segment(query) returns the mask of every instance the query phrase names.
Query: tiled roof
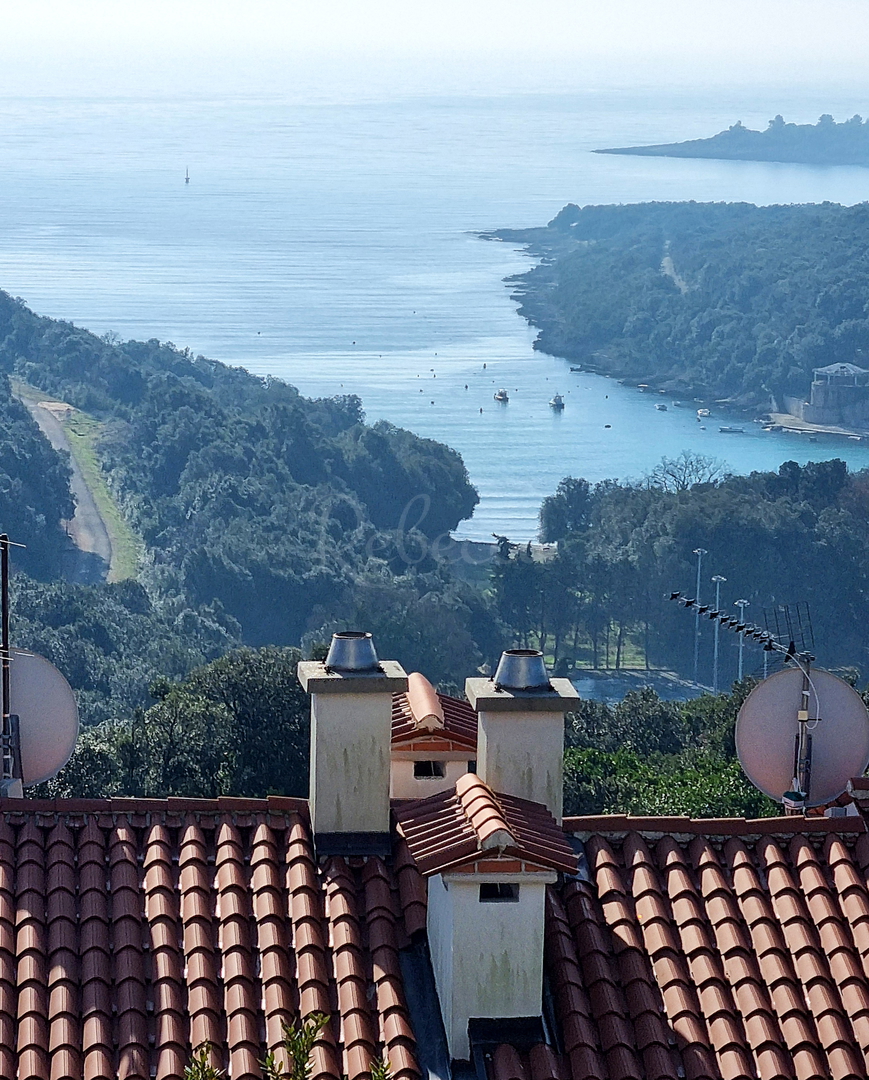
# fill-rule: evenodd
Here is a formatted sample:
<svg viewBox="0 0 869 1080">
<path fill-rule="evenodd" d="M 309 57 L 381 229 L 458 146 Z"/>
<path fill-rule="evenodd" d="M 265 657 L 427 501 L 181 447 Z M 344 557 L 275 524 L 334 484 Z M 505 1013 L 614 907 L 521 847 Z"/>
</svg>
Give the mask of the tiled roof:
<svg viewBox="0 0 869 1080">
<path fill-rule="evenodd" d="M 665 819 L 641 819 L 641 828 L 599 819 L 573 819 L 569 825 L 586 838 L 587 873 L 551 892 L 547 936 L 547 957 L 572 1076 L 694 1077 L 866 1077 L 869 1058 L 869 838 L 859 820 L 781 818 L 750 822 L 713 823 L 705 833 L 685 827 L 685 819 L 676 819 L 681 840 L 674 837 Z M 495 1070 L 496 1080 L 507 1080 L 507 1074 Z"/>
<path fill-rule="evenodd" d="M 399 946 L 407 942 L 400 911 L 402 888 L 412 915 L 415 883 L 403 885 L 383 860 L 330 858 L 318 865 L 312 854 L 305 803 L 290 799 L 222 800 L 4 801 L 0 815 L 0 1076 L 26 1078 L 181 1077 L 191 1047 L 207 1040 L 217 1048 L 218 1062 L 234 1079 L 261 1076 L 257 1060 L 280 1044 L 281 1022 L 316 1009 L 334 1017 L 315 1047 L 313 1080 L 367 1077 L 372 1057 L 385 1054 L 396 1077 L 413 1080 L 420 1076 L 399 967 Z"/>
<path fill-rule="evenodd" d="M 449 744 L 450 748 L 466 748 L 475 753 L 477 744 L 477 714 L 468 702 L 436 692 L 426 678 L 418 673 L 410 673 L 408 693 L 393 694 L 392 729 L 392 743 L 394 749 L 410 749 L 415 741 Z"/>
<path fill-rule="evenodd" d="M 467 773 L 456 783 L 455 788 L 423 800 L 403 805 L 395 811 L 399 829 L 405 839 L 411 856 L 423 875 L 437 874 L 485 857 L 502 856 L 569 873 L 576 872 L 576 858 L 561 829 L 545 806 L 510 796 L 493 793 L 474 773 Z"/>
<path fill-rule="evenodd" d="M 406 834 L 391 859 L 313 858 L 305 802 L 290 799 L 5 801 L 0 805 L 0 1078 L 180 1077 L 192 1044 L 211 1040 L 232 1079 L 260 1076 L 256 1060 L 279 1043 L 281 1021 L 318 1009 L 334 1017 L 315 1049 L 313 1080 L 364 1077 L 373 1056 L 386 1054 L 397 1080 L 416 1080 L 421 1075 L 399 963 L 399 950 L 426 927 L 426 887 L 420 871 L 432 872 L 431 848 L 416 843 L 435 820 L 453 856 L 472 833 L 477 859 L 494 859 L 505 839 L 521 848 L 546 818 L 528 816 L 527 803 L 492 794 L 470 775 L 458 795 L 427 799 L 435 815 L 426 820 L 417 802 L 398 809 Z M 865 1078 L 869 1073 L 869 839 L 862 818 L 784 818 L 722 821 L 604 816 L 567 819 L 581 854 L 574 871 L 548 890 L 544 961 L 558 1030 L 554 1047 L 497 1047 L 487 1061 L 490 1080 L 647 1080 Z"/>
<path fill-rule="evenodd" d="M 713 821 L 607 816 L 569 819 L 564 826 L 584 838 L 582 872 L 548 891 L 545 965 L 561 1036 L 558 1052 L 539 1045 L 525 1054 L 506 1044 L 497 1048 L 487 1062 L 490 1080 L 647 1080 L 666 1080 L 860 1078 L 869 1076 L 869 839 L 861 818 L 786 818 Z"/>
</svg>

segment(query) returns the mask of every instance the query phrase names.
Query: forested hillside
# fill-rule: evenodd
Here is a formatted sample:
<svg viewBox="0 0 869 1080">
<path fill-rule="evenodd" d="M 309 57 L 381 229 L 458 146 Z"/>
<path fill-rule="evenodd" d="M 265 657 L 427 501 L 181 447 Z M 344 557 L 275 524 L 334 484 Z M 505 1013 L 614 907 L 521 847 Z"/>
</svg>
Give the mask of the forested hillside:
<svg viewBox="0 0 869 1080">
<path fill-rule="evenodd" d="M 64 554 L 71 545 L 60 523 L 73 515 L 73 504 L 69 486 L 70 471 L 67 462 L 53 450 L 24 406 L 12 397 L 8 377 L 0 374 L 0 530 L 12 534 L 15 541 L 26 546 L 15 550 L 16 563 L 32 574 L 45 577 L 59 574 Z"/>
<path fill-rule="evenodd" d="M 545 257 L 538 267 L 512 280 L 524 316 L 540 330 L 536 346 L 544 351 L 588 363 L 598 369 L 688 394 L 692 391 L 768 410 L 771 396 L 807 394 L 813 368 L 844 360 L 869 368 L 869 203 L 846 208 L 835 204 L 759 207 L 747 204 L 704 204 L 691 202 L 609 206 L 566 206 L 545 229 L 497 232 L 495 238 L 528 244 L 531 251 Z"/>
<path fill-rule="evenodd" d="M 454 583 L 446 584 L 441 566 L 430 558 L 415 559 L 427 540 L 446 532 L 471 513 L 478 498 L 457 452 L 384 423 L 365 425 L 359 399 L 350 396 L 309 401 L 281 380 L 260 378 L 155 341 L 127 342 L 99 338 L 68 323 L 38 317 L 17 300 L 0 293 L 0 368 L 96 416 L 106 428 L 99 452 L 114 494 L 145 543 L 146 557 L 141 579 L 152 601 L 182 611 L 211 610 L 219 625 L 234 627 L 246 644 L 298 645 L 304 636 L 315 639 L 364 613 L 375 630 L 409 611 L 436 596 L 438 631 L 461 641 L 468 657 L 480 664 L 496 633 L 474 592 Z M 415 635 L 422 647 L 429 638 L 425 625 Z M 468 637 L 467 626 L 476 620 L 478 638 Z M 376 597 L 374 612 L 365 611 L 366 597 Z"/>
</svg>

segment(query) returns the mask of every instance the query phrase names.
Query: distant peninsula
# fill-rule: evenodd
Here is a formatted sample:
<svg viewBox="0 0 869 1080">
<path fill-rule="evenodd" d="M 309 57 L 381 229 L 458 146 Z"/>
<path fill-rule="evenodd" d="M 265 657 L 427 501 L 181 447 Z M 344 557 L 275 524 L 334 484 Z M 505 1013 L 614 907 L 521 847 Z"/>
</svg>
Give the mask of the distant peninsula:
<svg viewBox="0 0 869 1080">
<path fill-rule="evenodd" d="M 869 124 L 858 115 L 838 124 L 830 114 L 823 114 L 815 125 L 787 123 L 780 114 L 775 117 L 764 131 L 747 128 L 739 121 L 727 129 L 709 138 L 691 140 L 678 143 L 594 150 L 595 153 L 645 156 L 656 156 L 814 164 L 819 165 L 850 165 L 869 166 Z"/>
</svg>

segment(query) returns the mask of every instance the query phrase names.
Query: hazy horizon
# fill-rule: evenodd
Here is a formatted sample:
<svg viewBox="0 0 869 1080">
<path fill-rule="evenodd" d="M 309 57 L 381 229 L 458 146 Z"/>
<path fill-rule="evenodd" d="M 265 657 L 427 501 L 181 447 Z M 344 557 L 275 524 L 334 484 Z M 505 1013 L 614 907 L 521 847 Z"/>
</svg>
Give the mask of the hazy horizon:
<svg viewBox="0 0 869 1080">
<path fill-rule="evenodd" d="M 299 93 L 330 98 L 344 94 L 554 92 L 637 84 L 727 86 L 755 82 L 758 86 L 832 84 L 861 96 L 867 85 L 863 44 L 869 35 L 869 6 L 859 0 L 835 0 L 822 6 L 811 0 L 767 0 L 695 4 L 682 0 L 660 3 L 620 0 L 608 4 L 544 0 L 531 8 L 514 0 L 403 4 L 395 0 L 302 2 L 199 0 L 122 4 L 101 0 L 34 0 L 26 6 L 7 5 L 0 51 L 0 93 L 4 96 L 59 96 Z"/>
</svg>

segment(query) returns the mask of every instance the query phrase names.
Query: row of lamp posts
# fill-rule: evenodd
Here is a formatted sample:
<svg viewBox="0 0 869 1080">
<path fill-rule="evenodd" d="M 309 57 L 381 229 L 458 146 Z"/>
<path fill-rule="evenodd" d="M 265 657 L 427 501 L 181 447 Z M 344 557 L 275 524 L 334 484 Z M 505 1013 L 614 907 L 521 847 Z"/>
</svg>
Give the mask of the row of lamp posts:
<svg viewBox="0 0 869 1080">
<path fill-rule="evenodd" d="M 714 628 L 713 675 L 713 692 L 717 693 L 719 688 L 719 623 L 716 619 Z M 694 682 L 698 683 L 699 667 L 699 648 L 700 630 L 699 625 L 700 613 L 695 608 L 694 669 Z M 698 606 L 700 603 L 702 558 L 708 553 L 707 549 L 697 548 L 693 552 L 697 558 L 697 572 L 696 595 Z M 715 585 L 715 610 L 720 610 L 720 585 L 728 580 L 723 576 L 716 574 L 710 579 Z M 743 664 L 744 636 L 739 634 L 738 668 L 738 681 L 743 679 Z M 744 623 L 745 619 L 744 610 L 751 603 L 744 599 L 738 599 L 734 603 L 740 610 L 740 622 Z"/>
</svg>

